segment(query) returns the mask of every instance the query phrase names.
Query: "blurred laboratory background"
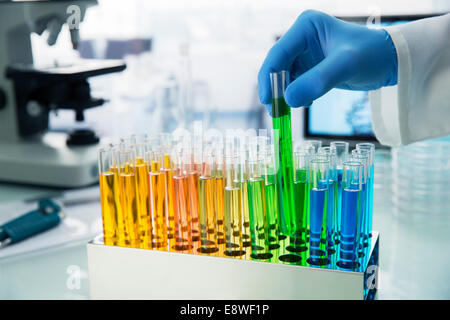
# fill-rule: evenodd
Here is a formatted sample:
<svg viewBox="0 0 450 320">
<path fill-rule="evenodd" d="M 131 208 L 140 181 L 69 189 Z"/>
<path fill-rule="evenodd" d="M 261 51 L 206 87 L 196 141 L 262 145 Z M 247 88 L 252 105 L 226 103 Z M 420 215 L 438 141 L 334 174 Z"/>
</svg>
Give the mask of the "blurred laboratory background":
<svg viewBox="0 0 450 320">
<path fill-rule="evenodd" d="M 93 128 L 100 138 L 116 138 L 136 133 L 171 132 L 179 127 L 191 128 L 194 121 L 201 121 L 204 127 L 222 129 L 272 128 L 271 120 L 264 105 L 259 102 L 257 91 L 257 73 L 267 51 L 305 9 L 316 9 L 358 23 L 389 25 L 449 12 L 450 2 L 445 0 L 278 0 L 171 0 L 159 1 L 137 0 L 98 0 L 98 4 L 87 9 L 80 27 L 78 47 L 73 49 L 68 25 L 63 26 L 55 45 L 48 46 L 48 30 L 40 34 L 30 33 L 34 66 L 62 65 L 83 59 L 120 59 L 127 65 L 123 71 L 96 76 L 89 79 L 91 95 L 105 99 L 103 106 L 84 110 L 84 121 L 75 121 L 74 110 L 60 109 L 49 112 L 48 132 L 65 133 L 81 128 Z M 450 299 L 449 251 L 450 203 L 450 139 L 443 138 L 393 149 L 376 146 L 373 229 L 380 231 L 380 273 L 378 299 Z M 0 224 L 26 211 L 30 204 L 22 201 L 53 194 L 78 199 L 82 205 L 67 208 L 68 216 L 63 223 L 63 234 L 52 230 L 17 245 L 0 249 L 0 299 L 89 299 L 89 281 L 87 274 L 86 242 L 102 231 L 99 201 L 84 201 L 98 195 L 98 186 L 70 189 L 6 182 L 0 182 Z M 292 109 L 293 141 L 312 138 L 326 140 L 352 139 L 359 141 L 373 141 L 367 92 L 350 92 L 336 89 L 314 103 L 309 110 Z"/>
</svg>

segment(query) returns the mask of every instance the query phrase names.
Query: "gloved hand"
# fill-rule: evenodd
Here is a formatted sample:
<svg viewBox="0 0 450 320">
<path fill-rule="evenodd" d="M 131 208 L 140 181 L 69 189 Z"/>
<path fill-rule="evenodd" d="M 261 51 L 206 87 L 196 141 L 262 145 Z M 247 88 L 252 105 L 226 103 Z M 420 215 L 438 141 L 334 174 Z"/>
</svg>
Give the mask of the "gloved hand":
<svg viewBox="0 0 450 320">
<path fill-rule="evenodd" d="M 267 105 L 270 113 L 271 91 L 270 72 L 284 70 L 290 71 L 291 82 L 285 92 L 285 98 L 288 105 L 292 107 L 308 106 L 315 100 L 333 88 L 337 88 L 353 90 L 371 90 L 386 86 L 395 85 L 397 81 L 397 54 L 393 43 L 388 33 L 382 29 L 370 29 L 364 26 L 360 26 L 340 20 L 321 12 L 309 10 L 302 13 L 294 24 L 270 50 L 258 74 L 258 80 L 259 96 L 262 103 Z"/>
</svg>

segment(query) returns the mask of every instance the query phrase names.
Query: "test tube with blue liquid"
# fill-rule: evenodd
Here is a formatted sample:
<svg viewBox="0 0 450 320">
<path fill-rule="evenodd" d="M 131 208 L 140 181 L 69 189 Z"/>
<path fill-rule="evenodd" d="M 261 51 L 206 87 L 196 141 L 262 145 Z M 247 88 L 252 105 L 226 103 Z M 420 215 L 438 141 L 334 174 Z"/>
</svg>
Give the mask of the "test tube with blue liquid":
<svg viewBox="0 0 450 320">
<path fill-rule="evenodd" d="M 309 255 L 308 264 L 315 266 L 325 266 L 329 264 L 328 253 L 327 233 L 328 213 L 327 207 L 329 176 L 329 160 L 322 157 L 314 158 L 310 163 L 310 182 L 311 186 L 310 193 L 310 203 L 309 220 L 310 224 Z"/>
<path fill-rule="evenodd" d="M 368 208 L 367 230 L 368 228 L 369 239 L 372 235 L 372 231 L 373 211 L 373 191 L 374 169 L 375 149 L 375 145 L 372 143 L 359 143 L 357 144 L 356 145 L 356 149 L 359 150 L 365 150 L 369 152 L 370 152 L 370 163 L 369 167 L 370 167 L 368 179 L 368 183 L 369 189 L 368 188 L 369 200 L 367 204 Z"/>
<path fill-rule="evenodd" d="M 362 213 L 361 222 L 361 234 L 360 241 L 361 239 L 360 250 L 360 255 L 364 254 L 363 253 L 363 248 L 367 247 L 368 243 L 369 235 L 369 226 L 368 222 L 369 216 L 369 209 L 368 205 L 370 200 L 370 183 L 369 179 L 370 167 L 370 153 L 366 150 L 362 150 L 354 149 L 351 154 L 352 160 L 359 161 L 363 165 L 362 174 L 362 190 L 361 192 L 363 197 L 361 200 L 361 209 Z"/>
<path fill-rule="evenodd" d="M 342 190 L 342 204 L 341 237 L 338 266 L 344 269 L 353 269 L 357 268 L 359 255 L 358 250 L 360 233 L 361 217 L 362 212 L 361 208 L 362 200 L 364 196 L 362 193 L 363 169 L 363 163 L 352 160 L 344 162 L 343 167 Z"/>
<path fill-rule="evenodd" d="M 335 243 L 338 244 L 340 240 L 340 224 L 341 218 L 342 196 L 342 178 L 343 162 L 347 161 L 349 150 L 349 143 L 344 141 L 332 141 L 330 144 L 330 148 L 336 155 L 336 168 L 337 190 L 337 213 L 336 226 L 335 231 L 336 229 L 336 234 Z"/>
</svg>

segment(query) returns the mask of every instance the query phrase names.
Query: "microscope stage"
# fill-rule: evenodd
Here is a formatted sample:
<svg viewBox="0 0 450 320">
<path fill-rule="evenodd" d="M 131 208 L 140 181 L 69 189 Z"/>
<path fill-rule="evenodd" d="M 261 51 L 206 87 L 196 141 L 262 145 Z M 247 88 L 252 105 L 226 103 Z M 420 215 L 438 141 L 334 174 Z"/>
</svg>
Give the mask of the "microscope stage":
<svg viewBox="0 0 450 320">
<path fill-rule="evenodd" d="M 98 148 L 106 142 L 102 141 L 98 144 L 86 146 L 75 146 L 67 147 L 66 142 L 67 134 L 63 133 L 46 133 L 43 138 L 35 141 L 22 141 L 14 143 L 6 142 L 0 142 L 0 181 L 66 188 L 72 188 L 90 185 L 98 182 L 97 156 Z"/>
</svg>

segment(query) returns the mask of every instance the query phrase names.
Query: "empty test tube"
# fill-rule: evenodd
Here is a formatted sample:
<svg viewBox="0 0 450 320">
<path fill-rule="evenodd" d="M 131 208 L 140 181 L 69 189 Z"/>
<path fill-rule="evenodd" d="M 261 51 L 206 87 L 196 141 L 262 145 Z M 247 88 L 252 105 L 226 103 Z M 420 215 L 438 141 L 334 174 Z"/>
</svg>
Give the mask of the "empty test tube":
<svg viewBox="0 0 450 320">
<path fill-rule="evenodd" d="M 363 166 L 359 161 L 344 161 L 343 168 L 343 174 L 342 187 L 343 187 L 341 231 L 341 238 L 339 256 L 338 266 L 347 269 L 352 269 L 356 267 L 358 262 L 358 247 L 360 242 L 359 238 L 360 234 L 361 216 L 361 201 L 364 196 L 361 192 L 362 188 L 363 174 Z"/>
</svg>

